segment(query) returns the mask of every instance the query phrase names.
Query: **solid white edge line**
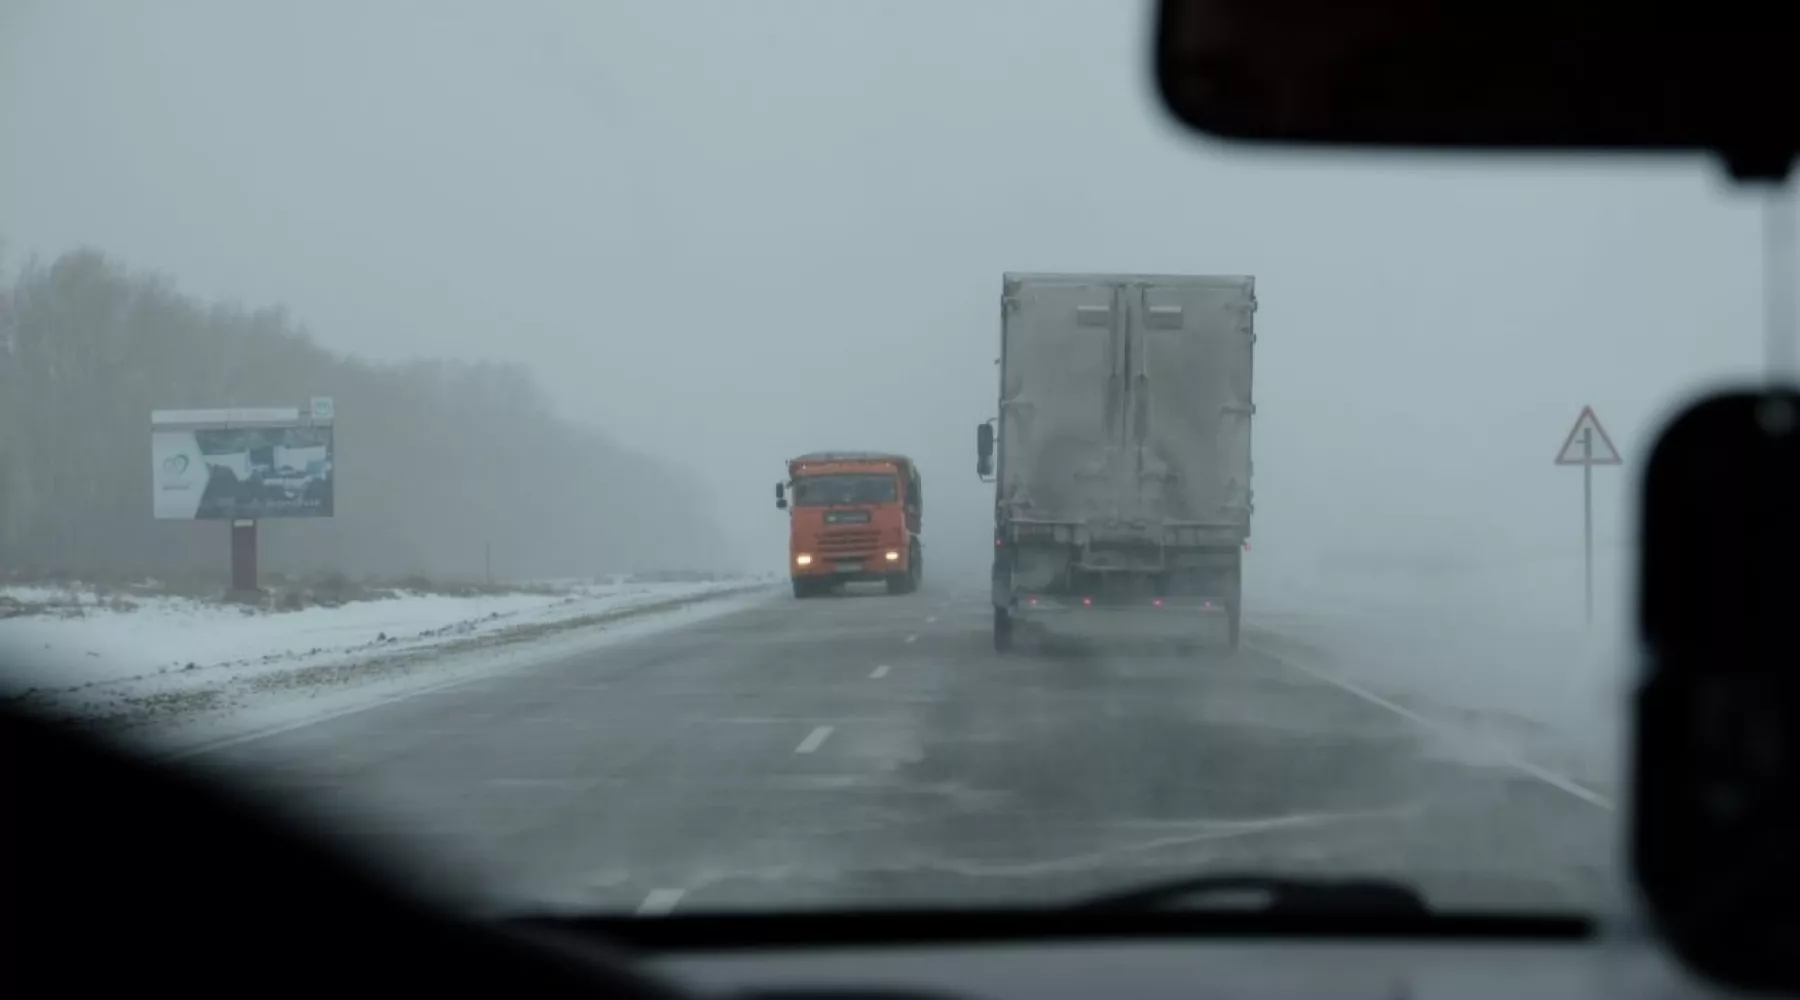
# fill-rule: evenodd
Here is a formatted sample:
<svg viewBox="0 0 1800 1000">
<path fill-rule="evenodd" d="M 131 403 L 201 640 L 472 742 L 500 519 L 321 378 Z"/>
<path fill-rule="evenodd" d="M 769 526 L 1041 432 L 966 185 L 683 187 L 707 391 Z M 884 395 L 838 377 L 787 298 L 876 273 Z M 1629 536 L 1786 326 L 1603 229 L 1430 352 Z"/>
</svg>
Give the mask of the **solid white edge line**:
<svg viewBox="0 0 1800 1000">
<path fill-rule="evenodd" d="M 889 666 L 884 664 L 875 667 L 869 676 L 872 679 L 879 679 L 885 677 L 889 671 Z"/>
<path fill-rule="evenodd" d="M 1448 724 L 1432 720 L 1378 695 L 1350 681 L 1323 671 L 1273 654 L 1265 650 L 1246 644 L 1246 648 L 1276 663 L 1339 688 L 1370 703 L 1386 709 L 1418 725 L 1460 743 L 1460 735 Z M 1568 778 L 1545 769 L 1509 752 L 1495 749 L 1494 755 L 1497 760 L 1589 804 L 1608 811 L 1615 811 L 1616 807 L 1611 799 Z"/>
<path fill-rule="evenodd" d="M 654 917 L 666 915 L 673 911 L 685 895 L 685 889 L 662 888 L 650 891 L 636 910 L 635 915 L 642 917 Z"/>
<path fill-rule="evenodd" d="M 818 726 L 807 735 L 794 751 L 797 754 L 809 754 L 814 752 L 827 740 L 834 730 L 833 726 Z"/>
</svg>

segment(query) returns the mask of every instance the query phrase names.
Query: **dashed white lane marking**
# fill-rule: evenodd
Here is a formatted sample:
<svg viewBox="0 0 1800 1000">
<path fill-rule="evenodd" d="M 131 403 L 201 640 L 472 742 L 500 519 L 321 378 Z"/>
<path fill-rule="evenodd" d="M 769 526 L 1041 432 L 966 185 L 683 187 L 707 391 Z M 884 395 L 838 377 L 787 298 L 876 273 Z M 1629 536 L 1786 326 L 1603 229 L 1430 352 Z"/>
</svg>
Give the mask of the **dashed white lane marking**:
<svg viewBox="0 0 1800 1000">
<path fill-rule="evenodd" d="M 869 675 L 871 679 L 879 679 L 884 677 L 888 674 L 890 667 L 887 665 L 878 665 Z"/>
<path fill-rule="evenodd" d="M 817 750 L 832 734 L 834 727 L 830 726 L 818 726 L 796 747 L 794 752 L 798 754 L 810 754 Z"/>
<path fill-rule="evenodd" d="M 1430 719 L 1378 695 L 1348 680 L 1297 662 L 1256 650 L 1276 662 L 1341 689 L 1454 741 L 1460 742 L 1463 736 L 1450 726 Z M 1615 806 L 1611 799 L 1568 778 L 1545 769 L 1509 752 L 1496 749 L 1493 754 L 1499 761 L 1589 804 L 1608 811 L 1615 811 Z"/>
<path fill-rule="evenodd" d="M 936 623 L 938 619 L 934 614 L 930 616 L 926 616 L 925 621 L 928 624 Z"/>
<path fill-rule="evenodd" d="M 685 890 L 679 889 L 664 888 L 650 891 L 636 910 L 636 916 L 663 916 L 673 911 L 685 894 Z"/>
<path fill-rule="evenodd" d="M 908 644 L 915 643 L 918 637 L 917 634 L 908 634 L 903 641 Z"/>
</svg>

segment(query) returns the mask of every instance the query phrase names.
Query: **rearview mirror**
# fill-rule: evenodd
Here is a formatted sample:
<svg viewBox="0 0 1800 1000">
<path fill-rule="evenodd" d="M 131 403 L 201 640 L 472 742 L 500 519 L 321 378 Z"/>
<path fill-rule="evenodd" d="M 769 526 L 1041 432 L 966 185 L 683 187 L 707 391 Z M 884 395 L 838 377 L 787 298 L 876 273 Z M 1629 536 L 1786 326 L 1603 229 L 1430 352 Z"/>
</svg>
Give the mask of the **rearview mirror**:
<svg viewBox="0 0 1800 1000">
<path fill-rule="evenodd" d="M 991 423 L 983 422 L 977 426 L 978 475 L 982 477 L 990 476 L 993 471 L 994 437 L 994 429 Z"/>
<path fill-rule="evenodd" d="M 779 509 L 785 509 L 789 506 L 785 496 L 784 485 L 778 482 L 775 486 L 776 507 Z"/>
<path fill-rule="evenodd" d="M 1551 5 L 1426 4 L 1415 0 L 1161 0 L 1154 52 L 1156 83 L 1167 108 L 1181 123 L 1211 136 L 1260 142 L 1476 150 L 1698 150 L 1719 152 L 1739 179 L 1781 179 L 1800 146 L 1800 117 L 1774 110 L 1768 98 L 1793 89 L 1788 59 L 1795 33 L 1776 18 L 1783 8 L 1729 4 L 1729 13 L 1699 4 L 1633 5 L 1577 0 Z"/>
<path fill-rule="evenodd" d="M 1683 410 L 1662 432 L 1650 457 L 1642 485 L 1637 616 L 1641 664 L 1634 704 L 1631 864 L 1654 926 L 1688 966 L 1739 991 L 1790 993 L 1800 986 L 1789 929 L 1800 915 L 1800 873 L 1783 854 L 1800 836 L 1800 814 L 1793 807 L 1800 776 L 1800 692 L 1792 659 L 1794 608 L 1800 600 L 1800 530 L 1791 514 L 1800 503 L 1800 394 L 1757 386 L 1708 396 Z"/>
</svg>

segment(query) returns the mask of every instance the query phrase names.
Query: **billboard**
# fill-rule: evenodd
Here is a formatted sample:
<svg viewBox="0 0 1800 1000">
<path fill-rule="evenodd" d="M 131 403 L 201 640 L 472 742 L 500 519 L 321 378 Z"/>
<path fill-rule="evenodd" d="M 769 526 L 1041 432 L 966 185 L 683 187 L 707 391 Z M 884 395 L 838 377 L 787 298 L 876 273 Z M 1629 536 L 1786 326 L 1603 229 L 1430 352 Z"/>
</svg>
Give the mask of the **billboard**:
<svg viewBox="0 0 1800 1000">
<path fill-rule="evenodd" d="M 330 405 L 326 405 L 323 419 L 302 415 L 298 409 L 159 411 L 152 414 L 152 462 L 153 516 L 158 519 L 254 519 L 284 517 L 329 517 L 333 515 L 335 451 Z M 322 410 L 316 401 L 310 412 L 317 414 Z"/>
</svg>

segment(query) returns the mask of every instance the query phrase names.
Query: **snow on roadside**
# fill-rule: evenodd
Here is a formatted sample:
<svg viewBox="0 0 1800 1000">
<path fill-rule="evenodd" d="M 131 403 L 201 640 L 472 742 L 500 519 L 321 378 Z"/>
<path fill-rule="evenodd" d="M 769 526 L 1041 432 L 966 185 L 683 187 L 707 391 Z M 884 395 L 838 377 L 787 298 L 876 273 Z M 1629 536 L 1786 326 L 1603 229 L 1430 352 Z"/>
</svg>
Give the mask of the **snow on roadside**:
<svg viewBox="0 0 1800 1000">
<path fill-rule="evenodd" d="M 470 682 L 483 680 L 578 656 L 592 655 L 616 644 L 685 627 L 751 607 L 780 595 L 770 587 L 739 583 L 736 587 L 693 588 L 688 597 L 673 597 L 511 628 L 482 638 L 427 647 L 415 651 L 247 677 L 166 698 L 152 694 L 137 701 L 151 709 L 120 735 L 137 741 L 155 753 L 180 757 L 207 751 Z"/>
<path fill-rule="evenodd" d="M 273 657 L 280 659 L 341 652 L 391 640 L 417 642 L 432 631 L 446 627 L 492 625 L 569 601 L 568 597 L 522 594 L 504 594 L 474 598 L 415 595 L 274 613 L 182 598 L 138 598 L 136 610 L 116 611 L 102 605 L 84 607 L 79 616 L 31 615 L 0 620 L 0 655 L 8 658 L 0 682 L 10 689 L 67 690 L 175 671 L 242 667 Z"/>
<path fill-rule="evenodd" d="M 1617 794 L 1628 705 L 1626 610 L 1629 553 L 1609 546 L 1595 553 L 1595 624 L 1583 624 L 1581 555 L 1523 556 L 1503 563 L 1416 572 L 1370 567 L 1366 573 L 1341 570 L 1271 573 L 1248 592 L 1247 644 L 1325 670 L 1454 731 L 1463 740 L 1543 767 L 1609 795 Z"/>
<path fill-rule="evenodd" d="M 415 668 L 434 651 L 453 651 L 661 610 L 747 587 L 745 580 L 686 583 L 619 583 L 585 586 L 558 593 L 507 593 L 469 597 L 416 594 L 285 612 L 269 612 L 167 597 L 136 598 L 133 611 L 83 602 L 78 618 L 35 614 L 0 620 L 0 697 L 19 697 L 60 714 L 136 723 L 158 714 L 165 720 L 226 710 L 234 693 L 283 691 L 288 698 L 310 698 L 314 686 L 357 687 L 367 680 L 405 674 L 424 684 L 437 674 Z"/>
<path fill-rule="evenodd" d="M 104 602 L 94 590 L 77 587 L 60 587 L 48 585 L 29 585 L 19 584 L 0 587 L 0 601 L 9 601 L 20 606 L 94 606 Z"/>
</svg>

